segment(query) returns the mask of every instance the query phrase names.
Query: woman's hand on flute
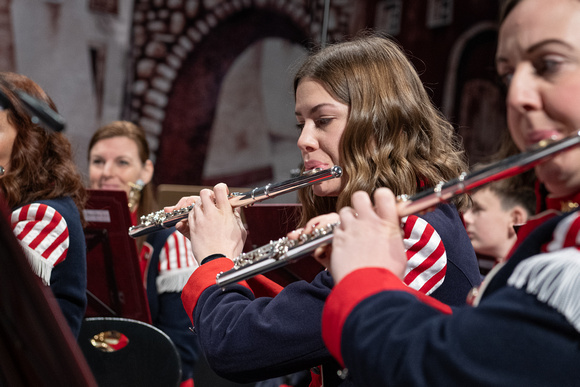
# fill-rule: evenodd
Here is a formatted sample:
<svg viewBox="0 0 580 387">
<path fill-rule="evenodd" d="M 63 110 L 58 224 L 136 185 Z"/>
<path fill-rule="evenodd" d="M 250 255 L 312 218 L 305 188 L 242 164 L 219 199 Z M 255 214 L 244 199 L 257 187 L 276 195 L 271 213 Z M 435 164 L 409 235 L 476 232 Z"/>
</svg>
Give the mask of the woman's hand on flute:
<svg viewBox="0 0 580 387">
<path fill-rule="evenodd" d="M 214 254 L 222 254 L 231 259 L 241 254 L 247 234 L 241 220 L 239 208 L 235 209 L 231 206 L 228 196 L 228 189 L 225 184 L 221 183 L 215 186 L 213 190 L 207 189 L 202 190 L 188 218 L 189 233 L 194 255 L 200 264 L 205 257 Z"/>
<path fill-rule="evenodd" d="M 310 234 L 317 228 L 324 227 L 329 224 L 333 224 L 339 222 L 339 217 L 338 213 L 330 213 L 315 217 L 309 220 L 305 226 L 305 227 L 295 230 L 287 234 L 287 238 L 294 240 L 299 238 L 303 234 Z M 326 267 L 326 263 L 328 263 L 332 249 L 332 244 L 323 245 L 315 249 L 312 255 L 322 264 Z"/>
<path fill-rule="evenodd" d="M 369 267 L 381 267 L 389 270 L 402 279 L 404 276 L 407 259 L 404 247 L 399 218 L 394 194 L 388 188 L 379 188 L 374 193 L 375 205 L 374 209 L 368 194 L 361 191 L 353 193 L 351 202 L 353 206 L 340 209 L 340 225 L 334 229 L 333 244 L 331 259 L 326 264 L 336 283 L 340 282 L 346 275 L 358 269 Z"/>
<path fill-rule="evenodd" d="M 185 208 L 193 204 L 200 199 L 198 195 L 192 196 L 182 197 L 175 206 L 164 207 L 164 212 L 168 213 L 177 210 Z M 186 218 L 176 223 L 175 228 L 188 239 L 190 239 L 189 227 L 187 218 Z"/>
</svg>

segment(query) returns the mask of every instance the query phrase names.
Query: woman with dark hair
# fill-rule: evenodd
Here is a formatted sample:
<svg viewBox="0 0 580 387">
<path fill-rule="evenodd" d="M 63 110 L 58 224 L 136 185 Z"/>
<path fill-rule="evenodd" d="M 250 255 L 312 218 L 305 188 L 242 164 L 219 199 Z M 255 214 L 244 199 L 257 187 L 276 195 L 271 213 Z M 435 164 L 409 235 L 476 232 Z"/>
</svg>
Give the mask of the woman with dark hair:
<svg viewBox="0 0 580 387">
<path fill-rule="evenodd" d="M 10 102 L 0 112 L 0 192 L 12 210 L 11 222 L 13 230 L 31 264 L 33 270 L 52 291 L 74 335 L 78 335 L 86 307 L 86 260 L 85 241 L 81 219 L 86 196 L 81 177 L 73 163 L 71 145 L 63 134 L 49 131 L 32 121 L 15 91 L 20 90 L 43 102 L 56 111 L 56 107 L 48 95 L 35 83 L 25 76 L 8 72 L 0 72 L 0 89 Z"/>
<path fill-rule="evenodd" d="M 161 232 L 138 238 L 137 242 L 143 279 L 146 289 L 153 325 L 165 332 L 172 340 L 176 346 L 180 355 L 182 366 L 182 387 L 193 385 L 193 368 L 198 356 L 197 339 L 189 329 L 189 319 L 181 303 L 181 292 L 189 277 L 197 267 L 197 263 L 193 257 L 190 242 L 173 227 Z M 157 209 L 151 182 L 154 170 L 145 133 L 141 127 L 129 121 L 114 121 L 98 129 L 91 138 L 89 145 L 89 171 L 90 187 L 94 189 L 119 190 L 125 191 L 128 196 L 133 224 L 142 216 L 150 213 Z"/>
<path fill-rule="evenodd" d="M 324 340 L 329 349 L 358 384 L 368 386 L 576 386 L 580 378 L 580 247 L 580 147 L 574 147 L 535 166 L 535 177 L 547 188 L 546 210 L 531 219 L 519 229 L 516 245 L 508 259 L 489 273 L 474 302 L 474 306 L 454 309 L 410 289 L 403 284 L 406 259 L 402 245 L 395 199 L 387 188 L 375 191 L 374 205 L 366 192 L 356 192 L 352 199 L 353 208 L 343 208 L 340 213 L 341 225 L 335 230 L 332 253 L 328 265 L 336 284 L 326 302 L 322 322 Z M 521 152 L 539 143 L 578 136 L 580 125 L 580 30 L 580 0 L 511 0 L 506 3 L 499 30 L 495 68 L 507 87 L 507 122 L 512 139 Z"/>
<path fill-rule="evenodd" d="M 453 129 L 433 106 L 415 70 L 400 48 L 391 40 L 377 36 L 367 36 L 332 45 L 310 56 L 297 72 L 294 83 L 296 117 L 301 134 L 297 144 L 302 154 L 305 170 L 341 165 L 344 172 L 342 177 L 315 184 L 299 194 L 303 209 L 301 225 L 307 233 L 318 223 L 325 223 L 338 217 L 335 211 L 350 203 L 350 193 L 361 189 L 371 192 L 385 184 L 400 194 L 413 194 L 420 190 L 459 175 L 466 167 Z M 322 342 L 320 324 L 323 304 L 334 284 L 327 270 L 319 273 L 312 282 L 298 281 L 271 293 L 269 297 L 260 297 L 265 280 L 261 277 L 221 290 L 215 284 L 216 273 L 232 268 L 231 258 L 240 254 L 243 243 L 243 232 L 226 197 L 226 186 L 220 183 L 212 191 L 204 189 L 188 220 L 189 226 L 179 225 L 180 229 L 191 235 L 195 255 L 203 264 L 191 278 L 183 292 L 184 304 L 199 335 L 201 344 L 211 366 L 226 377 L 242 381 L 258 380 L 278 376 L 323 364 L 325 385 L 349 384 L 348 380 L 335 380 L 334 364 Z M 454 205 L 443 205 L 425 216 L 409 216 L 405 221 L 404 231 L 408 257 L 406 282 L 413 288 L 454 305 L 463 305 L 468 291 L 480 281 L 476 258 Z M 177 206 L 192 202 L 194 198 L 183 198 Z M 321 382 L 317 374 L 312 381 Z"/>
</svg>

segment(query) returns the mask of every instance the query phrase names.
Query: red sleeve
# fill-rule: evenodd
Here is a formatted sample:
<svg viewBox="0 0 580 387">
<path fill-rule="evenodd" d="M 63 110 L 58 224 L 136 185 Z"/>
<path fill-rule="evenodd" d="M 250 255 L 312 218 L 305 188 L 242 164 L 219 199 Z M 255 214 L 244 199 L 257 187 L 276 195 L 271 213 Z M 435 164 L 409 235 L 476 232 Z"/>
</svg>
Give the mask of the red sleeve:
<svg viewBox="0 0 580 387">
<path fill-rule="evenodd" d="M 262 275 L 258 275 L 254 277 L 247 280 L 247 283 L 250 287 L 256 297 L 275 297 L 283 288 L 282 286 L 266 277 Z"/>
<path fill-rule="evenodd" d="M 233 263 L 229 258 L 218 258 L 202 265 L 196 269 L 190 277 L 183 289 L 181 296 L 183 305 L 193 325 L 193 319 L 192 314 L 199 298 L 205 289 L 216 284 L 216 277 L 218 273 L 232 269 Z M 239 284 L 249 287 L 244 281 Z"/>
<path fill-rule="evenodd" d="M 182 291 L 181 298 L 185 309 L 193 324 L 192 314 L 199 298 L 205 289 L 216 284 L 216 277 L 218 273 L 227 271 L 233 268 L 233 262 L 227 258 L 218 258 L 202 265 L 196 269 L 190 277 Z M 261 275 L 259 275 L 247 281 L 242 281 L 238 283 L 244 286 L 251 290 L 256 297 L 268 296 L 273 297 L 281 291 L 283 287 L 276 283 Z"/>
<path fill-rule="evenodd" d="M 414 290 L 405 285 L 400 279 L 391 272 L 382 268 L 363 268 L 349 274 L 335 286 L 327 299 L 323 310 L 322 321 L 322 335 L 325 343 L 332 355 L 344 366 L 340 348 L 342 332 L 345 321 L 356 305 L 365 299 L 380 292 L 389 290 L 402 291 L 412 294 L 422 302 L 444 313 L 451 314 L 451 308 L 447 305 L 440 302 L 424 294 Z"/>
</svg>

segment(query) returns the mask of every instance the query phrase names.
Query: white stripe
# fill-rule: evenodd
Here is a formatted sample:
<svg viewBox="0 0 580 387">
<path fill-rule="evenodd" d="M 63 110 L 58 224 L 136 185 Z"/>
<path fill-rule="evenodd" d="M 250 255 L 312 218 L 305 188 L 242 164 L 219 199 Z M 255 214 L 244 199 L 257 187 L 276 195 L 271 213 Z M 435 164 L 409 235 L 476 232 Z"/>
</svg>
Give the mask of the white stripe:
<svg viewBox="0 0 580 387">
<path fill-rule="evenodd" d="M 64 218 L 61 217 L 60 221 L 52 232 L 37 246 L 36 250 L 44 253 L 55 241 L 61 234 L 67 230 L 67 224 Z M 46 259 L 54 265 L 61 256 L 65 253 L 69 246 L 69 237 L 68 237 L 62 241 L 64 242 L 59 243 L 57 247 L 53 251 Z"/>
<path fill-rule="evenodd" d="M 194 260 L 190 241 L 180 233 L 176 231 L 168 237 L 166 242 L 160 254 L 160 275 L 164 272 L 191 268 L 193 269 L 197 267 L 197 262 Z M 167 265 L 167 259 L 169 259 L 169 269 Z M 178 265 L 178 259 L 181 266 L 181 269 Z"/>
<path fill-rule="evenodd" d="M 162 251 L 165 253 L 161 256 L 166 257 L 162 264 L 160 271 L 164 271 L 171 270 L 176 268 L 177 255 L 178 251 L 177 251 L 175 243 L 173 233 L 167 239 Z"/>
<path fill-rule="evenodd" d="M 16 235 L 20 234 L 27 225 L 28 221 L 32 220 L 36 218 L 36 213 L 39 207 L 38 203 L 22 207 L 16 210 L 12 214 L 12 219 L 11 219 L 13 227 L 14 234 Z M 19 221 L 19 218 L 24 208 L 28 208 L 27 216 L 24 221 Z"/>
<path fill-rule="evenodd" d="M 187 256 L 188 258 L 188 253 L 186 243 L 186 239 L 185 237 L 179 238 L 178 236 L 177 241 L 178 248 L 179 254 L 178 253 L 179 263 L 179 267 L 184 268 L 188 267 Z"/>
<path fill-rule="evenodd" d="M 432 228 L 433 232 L 430 238 L 425 245 L 420 250 L 415 252 L 414 256 L 408 260 L 405 272 L 405 276 L 424 262 L 428 258 L 432 255 L 442 242 L 440 237 L 436 230 L 429 225 L 424 219 L 417 217 L 416 221 L 409 237 L 404 239 L 404 244 L 406 252 L 420 240 L 422 235 L 428 227 Z M 433 262 L 431 266 L 416 277 L 408 286 L 416 290 L 421 289 L 428 281 L 442 270 L 446 269 L 447 259 L 445 248 L 442 254 Z M 430 294 L 440 286 L 444 280 L 444 276 L 441 280 L 428 290 L 426 294 Z M 406 223 L 407 218 L 404 219 Z"/>
<path fill-rule="evenodd" d="M 404 239 L 405 250 L 407 250 L 419 241 L 428 223 L 422 219 L 417 217 L 417 221 L 416 221 L 414 226 L 410 233 L 409 237 Z M 406 224 L 408 217 L 406 217 L 404 224 Z"/>
<path fill-rule="evenodd" d="M 546 248 L 548 252 L 561 250 L 564 247 L 565 239 L 570 229 L 571 225 L 577 218 L 580 213 L 576 213 L 576 214 L 568 216 L 561 220 L 556 227 L 553 232 L 553 240 L 547 244 Z M 577 236 L 576 241 L 579 245 L 579 236 Z"/>
<path fill-rule="evenodd" d="M 194 269 L 198 267 L 199 266 L 193 254 L 192 248 L 190 240 L 184 237 L 183 238 L 184 242 L 184 247 L 185 251 L 183 256 L 185 260 L 186 264 L 184 267 L 192 268 Z"/>
<path fill-rule="evenodd" d="M 45 236 L 43 240 L 38 244 L 35 250 L 39 258 L 46 260 L 53 267 L 57 261 L 69 247 L 69 238 L 64 239 L 47 258 L 40 257 L 61 235 L 67 231 L 67 224 L 64 218 L 51 207 L 43 204 L 47 208 L 42 219 L 37 219 L 37 212 L 41 205 L 37 203 L 32 203 L 29 207 L 26 219 L 17 223 L 14 227 L 14 234 L 18 236 L 29 223 L 33 222 L 34 226 L 29 231 L 27 235 L 19 241 L 23 246 L 29 246 L 41 233 L 50 223 L 54 217 L 60 218 L 59 222 L 51 232 Z M 17 222 L 19 218 L 22 208 L 12 213 L 12 222 Z"/>
<path fill-rule="evenodd" d="M 69 237 L 60 242 L 50 255 L 46 259 L 42 255 L 45 251 L 52 246 L 55 242 L 62 234 L 67 232 L 67 224 L 64 218 L 51 207 L 47 205 L 36 203 L 17 209 L 13 212 L 11 218 L 13 225 L 13 231 L 15 235 L 19 235 L 29 223 L 33 222 L 34 226 L 30 229 L 25 237 L 18 240 L 24 251 L 35 274 L 41 278 L 46 285 L 50 285 L 50 278 L 52 270 L 58 260 L 65 254 L 70 242 Z M 30 243 L 35 240 L 50 223 L 54 217 L 60 218 L 59 222 L 51 232 L 45 236 L 43 240 L 33 249 L 30 247 Z M 46 210 L 42 219 L 37 219 L 40 206 L 45 206 Z M 19 220 L 20 215 L 25 207 L 28 207 L 27 216 L 25 220 Z"/>
</svg>

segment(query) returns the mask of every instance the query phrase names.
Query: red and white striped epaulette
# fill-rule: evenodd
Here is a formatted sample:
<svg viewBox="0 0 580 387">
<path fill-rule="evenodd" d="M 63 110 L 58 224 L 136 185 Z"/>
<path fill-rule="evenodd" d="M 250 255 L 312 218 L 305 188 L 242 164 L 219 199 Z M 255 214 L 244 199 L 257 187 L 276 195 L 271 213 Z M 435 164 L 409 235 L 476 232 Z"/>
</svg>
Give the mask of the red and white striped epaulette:
<svg viewBox="0 0 580 387">
<path fill-rule="evenodd" d="M 157 288 L 158 293 L 173 292 L 181 292 L 194 270 L 199 266 L 194 258 L 190 241 L 180 233 L 176 231 L 167 238 L 159 256 L 159 275 L 156 280 Z"/>
<path fill-rule="evenodd" d="M 17 209 L 12 212 L 11 223 L 14 234 L 23 248 L 25 253 L 29 260 L 33 270 L 43 281 L 46 285 L 50 285 L 50 278 L 52 269 L 66 258 L 67 253 L 69 246 L 69 234 L 67 224 L 64 218 L 53 208 L 45 204 L 36 203 L 32 203 Z"/>
<path fill-rule="evenodd" d="M 404 242 L 408 261 L 405 274 L 404 283 L 416 290 L 428 295 L 437 289 L 443 282 L 445 277 L 447 265 L 447 255 L 441 238 L 434 228 L 427 222 L 423 219 L 413 215 L 403 218 Z"/>
</svg>

